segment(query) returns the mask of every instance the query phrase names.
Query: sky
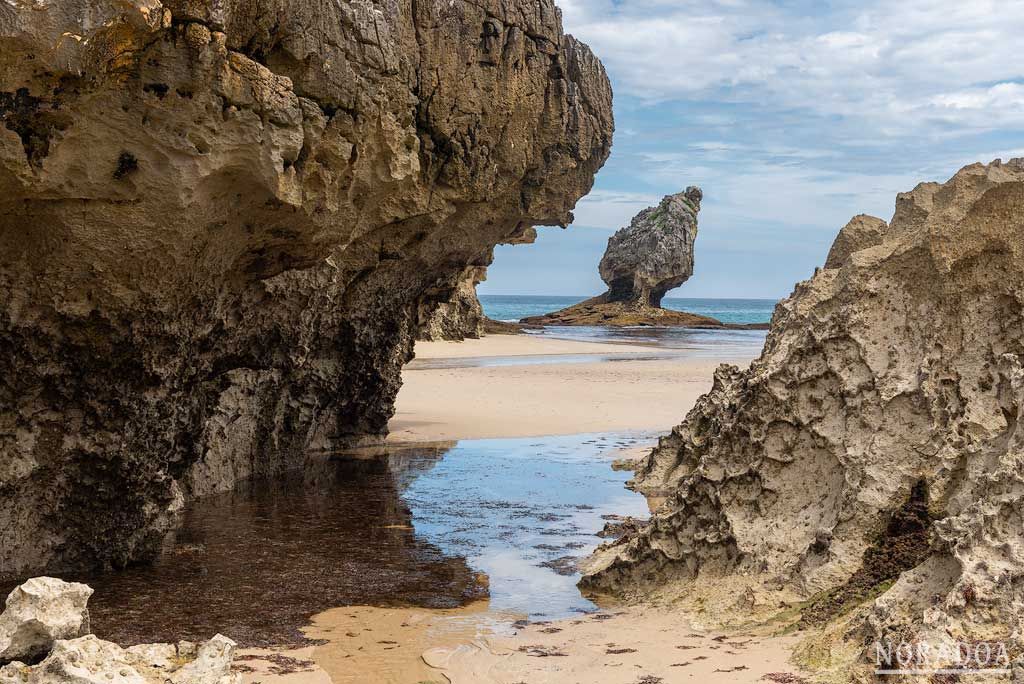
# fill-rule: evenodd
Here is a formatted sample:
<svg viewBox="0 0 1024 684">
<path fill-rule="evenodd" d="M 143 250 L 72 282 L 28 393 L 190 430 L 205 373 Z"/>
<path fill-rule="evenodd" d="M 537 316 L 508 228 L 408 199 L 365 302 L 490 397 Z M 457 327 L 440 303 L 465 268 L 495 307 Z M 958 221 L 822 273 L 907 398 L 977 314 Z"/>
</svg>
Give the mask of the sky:
<svg viewBox="0 0 1024 684">
<path fill-rule="evenodd" d="M 566 30 L 590 45 L 606 66 L 615 92 L 616 131 L 611 158 L 596 179 L 594 190 L 578 204 L 570 229 L 542 228 L 536 245 L 500 247 L 480 294 L 595 295 L 605 290 L 596 269 L 609 236 L 639 211 L 692 184 L 704 189 L 694 277 L 669 296 L 782 298 L 821 264 L 837 232 L 854 214 L 867 213 L 889 220 L 898 194 L 924 181 L 944 181 L 966 164 L 1024 155 L 1024 0 L 558 0 Z"/>
</svg>

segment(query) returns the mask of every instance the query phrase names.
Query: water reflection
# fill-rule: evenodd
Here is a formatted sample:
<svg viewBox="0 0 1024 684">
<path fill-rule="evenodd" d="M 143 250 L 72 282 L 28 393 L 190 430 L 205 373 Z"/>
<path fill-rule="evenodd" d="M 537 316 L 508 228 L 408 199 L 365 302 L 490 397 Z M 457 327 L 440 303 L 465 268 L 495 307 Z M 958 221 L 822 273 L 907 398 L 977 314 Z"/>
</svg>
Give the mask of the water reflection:
<svg viewBox="0 0 1024 684">
<path fill-rule="evenodd" d="M 437 463 L 429 475 L 410 482 L 403 496 L 412 511 L 418 535 L 448 553 L 466 558 L 471 566 L 487 573 L 490 579 L 491 608 L 495 611 L 526 614 L 534 618 L 555 619 L 595 608 L 575 587 L 579 576 L 574 562 L 590 553 L 602 541 L 595 536 L 612 514 L 645 518 L 649 512 L 644 498 L 623 488 L 632 473 L 612 471 L 610 461 L 619 450 L 652 440 L 649 436 L 633 434 L 601 434 L 535 438 L 462 441 Z"/>
<path fill-rule="evenodd" d="M 527 332 L 531 334 L 549 338 L 594 342 L 607 342 L 648 346 L 682 351 L 690 358 L 726 358 L 734 355 L 739 358 L 756 357 L 762 350 L 768 333 L 764 330 L 722 329 L 701 329 L 670 327 L 625 327 L 547 326 L 541 330 Z"/>
<path fill-rule="evenodd" d="M 594 607 L 577 591 L 574 560 L 593 549 L 606 514 L 644 515 L 644 500 L 622 488 L 628 474 L 610 470 L 609 461 L 616 450 L 648 438 L 636 435 L 596 435 L 545 438 L 470 441 L 454 444 L 391 448 L 387 458 L 324 458 L 313 460 L 305 468 L 271 480 L 243 482 L 235 491 L 193 502 L 156 563 L 103 574 L 59 576 L 89 583 L 97 591 L 89 604 L 95 634 L 120 643 L 206 639 L 220 631 L 246 645 L 294 644 L 304 639 L 299 631 L 313 615 L 336 606 L 366 605 L 453 608 L 485 594 L 478 571 L 490 576 L 491 609 L 552 618 Z"/>
<path fill-rule="evenodd" d="M 310 617 L 328 607 L 359 604 L 455 607 L 480 594 L 477 578 L 462 558 L 447 555 L 415 534 L 409 510 L 400 499 L 397 472 L 404 477 L 427 469 L 444 454 L 445 448 L 418 448 L 395 460 L 312 459 L 306 467 L 271 480 L 243 482 L 232 492 L 203 499 L 189 505 L 179 530 L 166 542 L 165 551 L 155 563 L 97 575 L 59 575 L 90 584 L 96 591 L 89 605 L 94 633 L 123 644 L 184 639 L 205 639 L 221 631 L 247 646 L 298 642 L 303 638 L 298 628 L 308 623 Z"/>
<path fill-rule="evenodd" d="M 540 354 L 511 356 L 414 359 L 403 368 L 403 372 L 444 369 L 538 365 L 543 365 L 632 361 L 651 361 L 689 358 L 689 355 L 674 351 L 666 351 L 643 354 L 631 353 L 592 354 Z"/>
</svg>

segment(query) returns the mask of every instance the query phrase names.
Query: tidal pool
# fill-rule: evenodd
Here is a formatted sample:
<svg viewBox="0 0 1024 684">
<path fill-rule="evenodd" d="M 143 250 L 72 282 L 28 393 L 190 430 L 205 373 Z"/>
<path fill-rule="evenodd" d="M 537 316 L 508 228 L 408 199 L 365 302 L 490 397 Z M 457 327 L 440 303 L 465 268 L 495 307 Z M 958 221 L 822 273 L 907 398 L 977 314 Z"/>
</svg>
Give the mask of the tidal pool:
<svg viewBox="0 0 1024 684">
<path fill-rule="evenodd" d="M 491 610 L 524 614 L 534 619 L 556 619 L 596 607 L 578 593 L 575 561 L 589 554 L 602 541 L 595 536 L 611 516 L 624 515 L 643 518 L 648 516 L 647 500 L 623 487 L 632 473 L 612 471 L 610 464 L 616 453 L 651 438 L 638 435 L 615 434 L 462 441 L 434 465 L 429 474 L 414 476 L 403 488 L 403 499 L 410 508 L 418 537 L 449 555 L 465 559 L 472 569 L 483 571 L 489 577 Z"/>
<path fill-rule="evenodd" d="M 303 642 L 302 628 L 316 614 L 333 607 L 361 605 L 453 608 L 490 594 L 489 610 L 550 620 L 595 608 L 576 588 L 575 561 L 594 549 L 608 515 L 647 516 L 646 500 L 623 487 L 630 474 L 611 470 L 610 462 L 621 449 L 652 441 L 647 434 L 604 434 L 536 438 L 483 440 L 389 448 L 389 455 L 373 459 L 342 457 L 310 459 L 305 468 L 269 480 L 242 482 L 234 491 L 192 503 L 155 563 L 100 574 L 57 574 L 63 578 L 87 582 L 97 591 L 90 602 L 93 630 L 99 637 L 125 644 L 207 638 L 220 631 L 245 645 L 283 645 Z M 18 581 L 10 577 L 2 589 L 8 590 Z"/>
</svg>

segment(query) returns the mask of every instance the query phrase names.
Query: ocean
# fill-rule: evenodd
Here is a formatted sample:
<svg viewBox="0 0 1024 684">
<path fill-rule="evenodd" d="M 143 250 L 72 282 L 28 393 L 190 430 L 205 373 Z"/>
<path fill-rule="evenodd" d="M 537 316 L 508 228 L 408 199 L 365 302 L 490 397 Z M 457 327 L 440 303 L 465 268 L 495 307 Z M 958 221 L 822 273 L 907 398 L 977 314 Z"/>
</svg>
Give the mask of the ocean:
<svg viewBox="0 0 1024 684">
<path fill-rule="evenodd" d="M 665 298 L 662 303 L 665 308 L 713 317 L 727 323 L 768 323 L 777 300 L 757 299 L 713 299 L 691 298 Z M 546 314 L 584 301 L 588 297 L 565 296 L 479 295 L 479 299 L 487 316 L 495 320 L 514 322 L 526 317 Z"/>
<path fill-rule="evenodd" d="M 626 328 L 550 326 L 538 331 L 526 332 L 553 338 L 646 345 L 677 350 L 687 350 L 691 355 L 713 357 L 736 355 L 756 355 L 764 345 L 766 332 L 762 330 L 708 330 L 642 327 Z M 667 308 L 709 316 L 727 323 L 745 324 L 769 322 L 777 300 L 744 299 L 664 298 L 663 305 Z M 586 297 L 552 296 L 480 295 L 479 299 L 487 316 L 496 320 L 515 322 L 526 317 L 546 314 L 584 301 Z"/>
</svg>

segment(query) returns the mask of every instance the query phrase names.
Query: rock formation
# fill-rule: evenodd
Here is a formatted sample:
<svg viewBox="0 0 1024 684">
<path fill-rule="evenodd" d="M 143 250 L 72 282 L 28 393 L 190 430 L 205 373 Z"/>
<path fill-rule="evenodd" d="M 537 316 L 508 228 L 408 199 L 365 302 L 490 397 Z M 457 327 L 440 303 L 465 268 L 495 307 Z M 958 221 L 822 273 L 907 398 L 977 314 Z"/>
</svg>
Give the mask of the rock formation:
<svg viewBox="0 0 1024 684">
<path fill-rule="evenodd" d="M 713 318 L 661 308 L 662 299 L 668 291 L 682 285 L 694 272 L 694 244 L 698 233 L 697 217 L 703 195 L 699 187 L 689 187 L 685 192 L 665 197 L 658 206 L 645 209 L 634 217 L 630 225 L 619 230 L 609 239 L 608 246 L 599 266 L 600 275 L 609 289 L 607 293 L 562 310 L 541 316 L 526 318 L 521 323 L 537 325 L 593 325 L 616 326 L 653 325 L 705 328 L 738 327 L 763 327 L 759 326 L 729 326 Z"/>
<path fill-rule="evenodd" d="M 927 183 L 899 197 L 892 222 L 856 218 L 837 239 L 828 265 L 778 306 L 762 356 L 746 370 L 724 365 L 717 371 L 713 387 L 669 437 L 665 437 L 636 474 L 636 488 L 670 497 L 642 530 L 599 552 L 584 584 L 598 591 L 617 591 L 677 579 L 696 589 L 727 576 L 750 576 L 765 586 L 789 587 L 808 599 L 803 624 L 821 624 L 876 596 L 860 616 L 862 644 L 880 638 L 948 645 L 951 640 L 1000 640 L 1020 653 L 1024 611 L 1024 494 L 1022 413 L 1024 409 L 1024 160 L 968 166 L 943 185 Z"/>
<path fill-rule="evenodd" d="M 681 285 L 692 276 L 694 268 L 694 244 L 698 233 L 697 217 L 703 195 L 698 187 L 688 187 L 685 192 L 665 197 L 657 208 L 647 208 L 634 217 L 630 225 L 617 231 L 609 240 L 608 246 L 599 266 L 599 273 L 609 289 L 606 297 L 609 302 L 623 302 L 635 306 L 659 307 L 666 292 Z"/>
<path fill-rule="evenodd" d="M 15 588 L 6 599 L 4 611 L 0 615 L 0 663 L 18 660 L 29 661 L 42 656 L 49 652 L 57 640 L 73 639 L 90 633 L 90 624 L 87 602 L 93 592 L 90 587 L 77 583 L 68 583 L 51 577 L 36 577 Z"/>
<path fill-rule="evenodd" d="M 395 0 L 318 3 L 307 0 L 97 0 L 0 4 L 0 444 L 0 568 L 17 572 L 32 568 L 123 564 L 150 555 L 185 498 L 229 487 L 238 478 L 274 472 L 301 453 L 381 439 L 391 414 L 402 365 L 410 358 L 419 300 L 429 292 L 452 286 L 497 243 L 535 224 L 569 224 L 574 201 L 586 193 L 609 152 L 612 132 L 611 91 L 604 69 L 588 48 L 564 33 L 553 0 L 490 0 L 437 3 Z"/>
<path fill-rule="evenodd" d="M 476 286 L 486 278 L 487 266 L 469 266 L 465 270 L 454 288 L 447 293 L 443 301 L 425 303 L 424 307 L 427 311 L 421 324 L 418 339 L 426 341 L 461 341 L 468 338 L 475 339 L 483 337 L 486 317 L 476 292 Z"/>
<path fill-rule="evenodd" d="M 113 643 L 101 640 L 90 633 L 87 603 L 93 592 L 88 586 L 48 577 L 36 577 L 16 588 L 7 598 L 6 607 L 0 617 L 0 684 L 149 684 L 239 684 L 241 677 L 231 671 L 235 643 L 219 634 L 203 644 L 143 644 L 124 649 Z"/>
<path fill-rule="evenodd" d="M 493 249 L 482 263 L 468 266 L 454 286 L 427 295 L 420 300 L 419 330 L 418 339 L 428 341 L 460 341 L 479 338 L 486 334 L 515 334 L 521 332 L 521 325 L 493 320 L 486 316 L 477 295 L 476 287 L 487 278 L 487 269 L 493 261 Z M 537 230 L 531 226 L 502 241 L 503 245 L 531 244 L 537 240 Z"/>
<path fill-rule="evenodd" d="M 850 255 L 858 251 L 881 244 L 888 227 L 885 221 L 868 215 L 857 215 L 839 233 L 826 259 L 825 265 L 826 269 L 840 268 Z"/>
</svg>

